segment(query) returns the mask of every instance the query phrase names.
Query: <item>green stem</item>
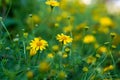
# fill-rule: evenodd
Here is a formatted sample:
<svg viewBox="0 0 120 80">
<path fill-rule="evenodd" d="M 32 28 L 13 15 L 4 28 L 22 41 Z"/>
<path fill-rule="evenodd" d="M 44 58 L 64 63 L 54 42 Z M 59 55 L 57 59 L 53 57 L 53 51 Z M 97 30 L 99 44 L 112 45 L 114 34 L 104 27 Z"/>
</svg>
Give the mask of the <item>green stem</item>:
<svg viewBox="0 0 120 80">
<path fill-rule="evenodd" d="M 108 48 L 109 49 L 109 53 L 111 57 L 113 65 L 115 66 L 115 62 L 114 58 L 112 54 L 111 46 L 112 46 L 113 39 L 111 39 L 110 42 L 110 44 Z"/>
<path fill-rule="evenodd" d="M 7 12 L 6 11 L 5 19 L 7 17 L 9 13 L 12 6 L 12 0 L 10 1 L 10 5 Z"/>
<path fill-rule="evenodd" d="M 25 60 L 27 60 L 26 57 L 26 48 L 24 40 L 23 42 L 24 52 Z"/>
<path fill-rule="evenodd" d="M 2 20 L 1 23 L 3 27 L 6 31 L 11 41 L 11 37 L 10 34 L 7 29 L 4 23 L 3 22 Z"/>
<path fill-rule="evenodd" d="M 35 64 L 37 64 L 39 57 L 39 56 L 41 53 L 42 52 L 38 53 L 36 59 Z"/>
</svg>

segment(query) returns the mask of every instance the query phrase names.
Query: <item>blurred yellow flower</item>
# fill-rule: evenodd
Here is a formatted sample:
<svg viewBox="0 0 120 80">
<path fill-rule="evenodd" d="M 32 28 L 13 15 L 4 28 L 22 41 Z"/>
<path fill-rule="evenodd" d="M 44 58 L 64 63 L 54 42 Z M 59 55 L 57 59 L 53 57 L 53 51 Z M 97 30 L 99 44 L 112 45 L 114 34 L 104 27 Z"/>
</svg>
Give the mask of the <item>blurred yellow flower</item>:
<svg viewBox="0 0 120 80">
<path fill-rule="evenodd" d="M 50 64 L 48 62 L 44 61 L 39 64 L 39 68 L 40 72 L 47 72 L 50 68 Z"/>
<path fill-rule="evenodd" d="M 66 53 L 70 52 L 70 48 L 68 47 L 66 47 L 65 50 L 65 52 L 68 52 Z"/>
<path fill-rule="evenodd" d="M 112 20 L 108 17 L 104 17 L 100 18 L 100 21 L 99 21 L 102 26 L 109 26 L 113 25 L 113 24 Z"/>
<path fill-rule="evenodd" d="M 88 44 L 91 43 L 95 42 L 96 40 L 94 36 L 92 35 L 86 35 L 83 40 L 83 42 Z"/>
<path fill-rule="evenodd" d="M 64 27 L 63 30 L 65 33 L 73 31 L 72 30 L 72 26 L 66 26 L 68 27 Z"/>
<path fill-rule="evenodd" d="M 96 58 L 92 56 L 89 56 L 87 59 L 87 63 L 90 64 L 95 63 L 96 62 Z"/>
<path fill-rule="evenodd" d="M 63 58 L 67 58 L 68 56 L 67 52 L 66 54 L 65 52 L 62 56 Z"/>
<path fill-rule="evenodd" d="M 42 50 L 46 49 L 46 48 L 48 45 L 47 41 L 44 40 L 39 38 L 33 38 L 35 39 L 31 41 L 30 45 L 32 49 L 38 50 L 42 51 Z"/>
<path fill-rule="evenodd" d="M 53 58 L 55 56 L 51 53 L 50 53 L 48 54 L 47 55 L 48 58 Z"/>
<path fill-rule="evenodd" d="M 60 71 L 58 74 L 58 78 L 61 79 L 65 79 L 67 76 L 65 72 L 64 71 Z"/>
<path fill-rule="evenodd" d="M 71 43 L 73 39 L 71 38 L 70 37 L 70 36 L 65 35 L 62 33 L 60 34 L 58 34 L 57 37 L 56 37 L 58 41 L 63 43 L 64 45 L 68 43 Z"/>
<path fill-rule="evenodd" d="M 83 67 L 83 69 L 81 69 L 85 72 L 88 72 L 88 68 L 87 67 Z"/>
<path fill-rule="evenodd" d="M 114 66 L 112 65 L 110 65 L 106 67 L 103 69 L 103 72 L 109 71 L 114 69 Z"/>
<path fill-rule="evenodd" d="M 27 18 L 26 20 L 27 24 L 31 25 L 31 21 L 32 22 L 35 24 L 41 23 L 39 22 L 41 21 L 39 16 L 34 14 L 32 16 Z"/>
<path fill-rule="evenodd" d="M 30 49 L 30 56 L 34 56 L 37 52 L 35 49 Z"/>
<path fill-rule="evenodd" d="M 106 34 L 107 33 L 109 33 L 109 28 L 108 27 L 100 26 L 98 30 L 99 31 Z"/>
<path fill-rule="evenodd" d="M 78 34 L 74 36 L 74 41 L 78 41 L 81 40 L 82 36 L 81 34 Z"/>
<path fill-rule="evenodd" d="M 33 78 L 33 72 L 32 71 L 28 71 L 26 74 L 27 78 Z"/>
<path fill-rule="evenodd" d="M 57 45 L 53 45 L 52 48 L 53 51 L 58 51 L 59 50 L 59 46 Z"/>
<path fill-rule="evenodd" d="M 88 25 L 86 24 L 88 23 L 84 22 L 80 24 L 76 27 L 76 30 L 81 30 L 86 26 Z"/>
<path fill-rule="evenodd" d="M 53 6 L 51 7 L 58 6 L 59 6 L 59 2 L 58 2 L 55 0 L 47 0 L 45 3 L 48 5 Z"/>
<path fill-rule="evenodd" d="M 99 48 L 98 51 L 100 53 L 106 53 L 107 52 L 107 48 L 104 46 L 103 46 Z"/>
<path fill-rule="evenodd" d="M 99 55 L 101 54 L 99 54 L 94 55 L 98 58 L 102 57 Z"/>
</svg>

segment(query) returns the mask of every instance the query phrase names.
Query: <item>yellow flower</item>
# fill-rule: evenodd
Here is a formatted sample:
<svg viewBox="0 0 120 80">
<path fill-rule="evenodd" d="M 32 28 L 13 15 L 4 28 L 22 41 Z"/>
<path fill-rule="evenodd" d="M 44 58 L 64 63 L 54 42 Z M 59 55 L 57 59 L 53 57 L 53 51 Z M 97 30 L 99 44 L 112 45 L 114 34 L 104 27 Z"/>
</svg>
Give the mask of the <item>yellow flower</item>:
<svg viewBox="0 0 120 80">
<path fill-rule="evenodd" d="M 107 33 L 109 33 L 109 28 L 108 27 L 100 26 L 98 30 L 99 31 L 106 34 Z"/>
<path fill-rule="evenodd" d="M 35 24 L 39 24 L 41 20 L 39 16 L 35 14 L 31 15 L 31 17 L 27 17 L 26 19 L 26 22 L 32 30 L 33 27 L 35 26 L 31 26 L 31 22 L 33 22 Z"/>
<path fill-rule="evenodd" d="M 66 53 L 70 52 L 70 48 L 68 47 L 66 47 L 65 50 L 65 52 L 68 52 Z"/>
<path fill-rule="evenodd" d="M 63 28 L 63 30 L 66 34 L 67 33 L 72 31 L 72 26 L 67 26 Z"/>
<path fill-rule="evenodd" d="M 51 53 L 50 53 L 46 56 L 49 58 L 53 58 L 55 56 Z"/>
<path fill-rule="evenodd" d="M 60 71 L 58 74 L 58 78 L 61 79 L 65 79 L 67 76 L 65 72 L 64 71 Z"/>
<path fill-rule="evenodd" d="M 47 72 L 50 68 L 50 66 L 48 62 L 44 61 L 39 64 L 39 68 L 40 72 Z"/>
<path fill-rule="evenodd" d="M 92 56 L 89 56 L 87 59 L 87 63 L 89 64 L 94 63 L 96 62 L 96 58 Z"/>
<path fill-rule="evenodd" d="M 103 69 L 103 72 L 106 72 L 114 69 L 114 66 L 112 65 L 110 65 L 106 67 Z"/>
<path fill-rule="evenodd" d="M 107 52 L 107 48 L 104 46 L 103 46 L 99 48 L 98 51 L 100 53 L 106 53 Z"/>
<path fill-rule="evenodd" d="M 58 2 L 54 0 L 48 0 L 45 2 L 47 5 L 54 6 L 59 6 L 59 2 Z"/>
<path fill-rule="evenodd" d="M 64 45 L 68 43 L 72 42 L 73 39 L 69 37 L 71 36 L 64 35 L 63 33 L 62 33 L 60 34 L 58 34 L 56 38 L 57 38 L 58 41 L 63 43 Z"/>
<path fill-rule="evenodd" d="M 53 51 L 58 51 L 59 50 L 59 46 L 57 45 L 53 45 L 52 48 Z"/>
<path fill-rule="evenodd" d="M 108 17 L 104 17 L 100 18 L 100 21 L 99 21 L 102 26 L 109 26 L 113 25 L 113 24 L 112 20 Z"/>
<path fill-rule="evenodd" d="M 83 67 L 83 69 L 81 69 L 85 72 L 88 72 L 88 68 L 87 67 Z"/>
<path fill-rule="evenodd" d="M 28 78 L 32 78 L 33 76 L 33 72 L 32 71 L 28 71 L 26 74 L 26 75 Z"/>
<path fill-rule="evenodd" d="M 34 56 L 37 52 L 35 49 L 30 49 L 30 56 Z"/>
<path fill-rule="evenodd" d="M 34 38 L 36 39 L 32 40 L 30 44 L 31 48 L 34 48 L 32 49 L 43 51 L 41 50 L 47 49 L 45 48 L 49 45 L 48 44 L 45 40 L 38 38 Z"/>
<path fill-rule="evenodd" d="M 62 56 L 63 58 L 67 58 L 68 56 L 67 52 L 66 54 L 65 52 Z"/>
<path fill-rule="evenodd" d="M 92 35 L 86 35 L 83 40 L 83 42 L 88 44 L 91 43 L 95 42 L 96 40 L 94 36 Z"/>
</svg>

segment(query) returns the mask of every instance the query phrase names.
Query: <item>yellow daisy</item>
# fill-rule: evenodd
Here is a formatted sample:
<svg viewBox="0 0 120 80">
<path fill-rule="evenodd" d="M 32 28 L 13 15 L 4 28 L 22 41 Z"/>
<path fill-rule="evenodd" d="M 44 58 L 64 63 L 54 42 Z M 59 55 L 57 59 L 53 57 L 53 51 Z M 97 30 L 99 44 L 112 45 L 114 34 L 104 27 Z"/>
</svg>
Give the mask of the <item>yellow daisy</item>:
<svg viewBox="0 0 120 80">
<path fill-rule="evenodd" d="M 45 49 L 46 49 L 46 48 L 48 45 L 47 41 L 44 40 L 39 38 L 34 38 L 36 39 L 32 40 L 30 44 L 31 48 L 37 50 L 35 51 L 39 50 L 41 51 Z"/>
<path fill-rule="evenodd" d="M 68 43 L 72 42 L 73 39 L 69 36 L 65 35 L 62 33 L 60 34 L 58 34 L 56 38 L 58 41 L 63 43 L 64 45 Z"/>
<path fill-rule="evenodd" d="M 58 2 L 54 0 L 49 0 L 45 2 L 47 5 L 54 6 L 59 6 L 59 2 Z"/>
</svg>

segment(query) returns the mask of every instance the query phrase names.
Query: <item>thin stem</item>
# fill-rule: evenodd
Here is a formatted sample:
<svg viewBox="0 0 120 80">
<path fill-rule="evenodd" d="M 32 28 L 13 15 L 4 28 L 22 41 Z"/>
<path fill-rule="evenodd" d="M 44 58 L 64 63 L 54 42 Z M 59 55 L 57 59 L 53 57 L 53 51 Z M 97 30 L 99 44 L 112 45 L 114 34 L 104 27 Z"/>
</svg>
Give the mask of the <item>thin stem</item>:
<svg viewBox="0 0 120 80">
<path fill-rule="evenodd" d="M 12 0 L 10 1 L 10 5 L 7 12 L 6 11 L 5 19 L 7 17 L 9 13 L 12 6 Z"/>
<path fill-rule="evenodd" d="M 41 55 L 41 50 L 39 54 L 38 52 L 38 54 L 36 58 L 35 64 L 37 64 L 39 57 L 40 53 Z"/>
<path fill-rule="evenodd" d="M 112 46 L 113 39 L 111 39 L 110 42 L 110 44 L 108 48 L 109 49 L 109 53 L 111 57 L 113 65 L 115 66 L 115 62 L 114 58 L 112 54 L 111 46 Z"/>
<path fill-rule="evenodd" d="M 11 37 L 10 34 L 7 29 L 4 23 L 3 22 L 2 20 L 1 23 L 3 27 L 6 31 L 11 41 Z"/>
<path fill-rule="evenodd" d="M 112 51 L 109 50 L 110 55 L 114 66 L 115 66 L 115 62 L 114 58 L 112 54 Z"/>
<path fill-rule="evenodd" d="M 26 48 L 24 40 L 23 42 L 24 51 L 25 61 L 26 59 Z"/>
</svg>

